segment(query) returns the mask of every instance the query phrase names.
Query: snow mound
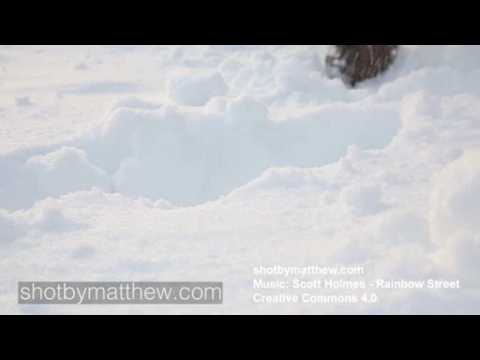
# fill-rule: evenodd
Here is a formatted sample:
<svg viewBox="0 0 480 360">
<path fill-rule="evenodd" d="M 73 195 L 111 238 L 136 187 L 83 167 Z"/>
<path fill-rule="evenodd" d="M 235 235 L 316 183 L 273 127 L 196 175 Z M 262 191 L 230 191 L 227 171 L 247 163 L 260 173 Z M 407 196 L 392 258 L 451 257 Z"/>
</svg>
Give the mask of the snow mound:
<svg viewBox="0 0 480 360">
<path fill-rule="evenodd" d="M 110 180 L 106 173 L 101 169 L 92 164 L 88 159 L 85 151 L 71 147 L 63 147 L 58 150 L 42 155 L 37 155 L 28 159 L 25 164 L 26 171 L 30 174 L 31 178 L 36 179 L 37 190 L 41 198 L 49 196 L 57 196 L 80 190 L 87 190 L 96 187 L 110 192 Z"/>
<path fill-rule="evenodd" d="M 42 155 L 37 155 L 25 160 L 25 170 L 36 184 L 14 185 L 29 187 L 24 190 L 26 199 L 12 208 L 44 198 L 97 187 L 106 191 L 114 191 L 136 197 L 144 197 L 156 200 L 163 199 L 178 205 L 194 205 L 219 198 L 259 177 L 268 168 L 284 166 L 317 167 L 334 161 L 343 154 L 352 143 L 363 148 L 380 148 L 386 145 L 398 129 L 400 121 L 394 107 L 363 102 L 313 107 L 279 121 L 270 114 L 265 104 L 249 97 L 240 97 L 225 100 L 224 106 L 212 106 L 212 101 L 204 106 L 191 109 L 185 109 L 175 106 L 150 103 L 128 98 L 114 104 L 111 111 L 97 128 L 73 144 Z M 32 188 L 37 190 L 31 196 Z"/>
<path fill-rule="evenodd" d="M 471 150 L 463 155 L 460 159 L 454 161 L 443 169 L 439 174 L 436 180 L 432 195 L 432 231 L 435 237 L 439 240 L 453 233 L 458 229 L 467 229 L 474 232 L 480 231 L 480 224 L 478 220 L 478 215 L 480 211 L 480 151 Z"/>
<path fill-rule="evenodd" d="M 467 151 L 461 158 L 454 161 L 440 171 L 435 180 L 430 201 L 430 229 L 432 240 L 440 246 L 439 261 L 447 264 L 459 275 L 471 284 L 480 285 L 477 274 L 480 270 L 478 259 L 480 255 L 480 225 L 478 219 L 480 212 L 480 149 Z"/>
<path fill-rule="evenodd" d="M 361 185 L 354 184 L 344 189 L 340 195 L 344 203 L 355 215 L 359 216 L 375 214 L 385 209 L 385 205 L 382 202 L 382 190 L 377 184 Z"/>
<path fill-rule="evenodd" d="M 5 211 L 0 209 L 0 247 L 5 243 L 11 242 L 19 237 L 23 232 L 22 227 L 17 225 L 14 219 L 10 214 Z"/>
<path fill-rule="evenodd" d="M 167 201 L 180 206 L 196 205 L 219 198 L 253 181 L 270 168 L 289 167 L 317 167 L 336 161 L 353 144 L 360 148 L 383 148 L 398 131 L 400 120 L 395 106 L 362 101 L 346 104 L 322 105 L 295 112 L 282 120 L 271 114 L 265 104 L 250 97 L 239 96 L 210 102 L 203 106 L 188 108 L 127 98 L 114 103 L 110 111 L 99 125 L 78 139 L 60 146 L 18 154 L 4 160 L 11 164 L 6 169 L 6 181 L 3 189 L 5 208 L 16 209 L 30 206 L 37 201 L 49 196 L 58 196 L 95 187 L 132 196 Z M 18 195 L 10 197 L 10 193 Z"/>
<path fill-rule="evenodd" d="M 160 106 L 156 109 L 125 107 L 114 109 L 102 127 L 84 147 L 90 158 L 95 160 L 96 164 L 112 175 L 115 191 L 133 196 L 167 200 L 180 205 L 193 205 L 218 198 L 253 180 L 270 167 L 281 166 L 320 166 L 335 160 L 353 143 L 366 148 L 379 148 L 387 144 L 397 130 L 399 123 L 392 108 L 362 104 L 317 108 L 285 121 L 275 121 L 269 114 L 266 105 L 247 97 L 239 97 L 229 101 L 217 111 L 211 111 L 211 104 L 194 110 L 185 110 L 171 106 Z M 342 141 L 331 141 L 340 137 Z"/>
<path fill-rule="evenodd" d="M 0 209 L 0 246 L 9 244 L 22 237 L 34 237 L 43 236 L 49 233 L 62 233 L 85 229 L 85 225 L 78 221 L 70 219 L 65 213 L 64 209 L 53 199 L 46 199 L 33 207 L 27 210 L 18 211 L 10 213 Z"/>
<path fill-rule="evenodd" d="M 85 229 L 85 225 L 81 223 L 68 218 L 62 208 L 56 203 L 50 199 L 48 199 L 35 206 L 30 212 L 24 213 L 20 213 L 25 223 L 27 223 L 29 228 L 37 234 L 52 233 L 59 233 L 68 232 Z"/>
<path fill-rule="evenodd" d="M 168 85 L 169 94 L 178 104 L 194 106 L 201 106 L 206 104 L 212 97 L 226 95 L 228 88 L 221 74 L 217 72 L 212 73 L 188 74 L 177 75 L 171 78 Z"/>
</svg>

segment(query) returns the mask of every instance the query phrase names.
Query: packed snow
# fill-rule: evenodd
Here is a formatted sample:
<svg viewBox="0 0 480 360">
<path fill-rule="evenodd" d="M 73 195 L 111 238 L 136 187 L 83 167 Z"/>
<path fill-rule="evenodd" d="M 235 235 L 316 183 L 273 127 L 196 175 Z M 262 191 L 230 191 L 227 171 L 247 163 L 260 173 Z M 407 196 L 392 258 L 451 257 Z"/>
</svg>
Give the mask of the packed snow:
<svg viewBox="0 0 480 360">
<path fill-rule="evenodd" d="M 328 46 L 0 46 L 0 313 L 271 313 L 302 314 L 357 313 L 361 314 L 480 313 L 480 57 L 480 46 L 404 46 L 400 50 L 399 57 L 388 73 L 348 90 L 339 79 L 329 79 L 322 64 Z M 259 304 L 252 302 L 253 267 L 279 265 L 365 265 L 368 279 L 431 279 L 461 280 L 461 290 L 378 290 L 381 301 L 373 304 Z M 29 306 L 17 304 L 17 281 L 224 281 L 224 304 L 203 306 Z"/>
</svg>

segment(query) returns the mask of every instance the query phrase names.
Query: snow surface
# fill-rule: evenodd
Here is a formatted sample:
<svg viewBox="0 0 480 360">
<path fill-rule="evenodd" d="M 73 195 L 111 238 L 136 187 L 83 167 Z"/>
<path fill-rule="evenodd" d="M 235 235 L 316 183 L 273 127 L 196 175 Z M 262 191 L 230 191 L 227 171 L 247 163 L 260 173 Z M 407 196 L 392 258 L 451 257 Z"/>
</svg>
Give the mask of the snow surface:
<svg viewBox="0 0 480 360">
<path fill-rule="evenodd" d="M 480 313 L 480 98 L 480 46 L 443 46 L 403 46 L 391 71 L 352 90 L 324 76 L 323 61 L 327 46 L 1 46 L 0 51 L 0 309 L 2 313 L 339 313 Z M 462 290 L 378 292 L 385 300 L 373 305 L 252 304 L 252 267 L 278 264 L 295 266 L 364 264 L 370 279 L 461 279 Z M 225 295 L 223 306 L 67 306 L 17 306 L 17 280 L 109 281 L 224 281 Z"/>
</svg>

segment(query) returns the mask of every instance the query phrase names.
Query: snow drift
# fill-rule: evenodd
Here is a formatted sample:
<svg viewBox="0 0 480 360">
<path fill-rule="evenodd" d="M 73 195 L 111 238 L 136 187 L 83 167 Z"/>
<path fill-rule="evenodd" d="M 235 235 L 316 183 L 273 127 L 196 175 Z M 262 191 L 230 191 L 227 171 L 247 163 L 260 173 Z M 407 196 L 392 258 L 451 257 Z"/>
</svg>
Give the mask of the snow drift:
<svg viewBox="0 0 480 360">
<path fill-rule="evenodd" d="M 349 92 L 338 80 L 327 80 L 322 73 L 323 47 L 257 47 L 179 47 L 94 49 L 91 53 L 109 64 L 117 64 L 118 52 L 146 69 L 143 78 L 136 71 L 124 79 L 90 65 L 80 73 L 95 72 L 107 82 L 140 83 L 130 89 L 135 96 L 115 102 L 104 115 L 95 117 L 80 133 L 53 141 L 38 131 L 37 146 L 22 146 L 3 152 L 0 158 L 0 250 L 4 255 L 0 263 L 0 303 L 5 312 L 171 312 L 198 313 L 478 313 L 480 240 L 478 224 L 480 179 L 480 46 L 405 46 L 390 72 Z M 378 292 L 383 301 L 376 304 L 355 306 L 296 304 L 264 306 L 251 303 L 253 265 L 350 264 L 366 264 L 369 278 L 407 279 L 428 278 L 460 279 L 465 287 L 455 292 L 443 290 L 428 293 L 411 291 Z M 16 279 L 86 280 L 187 280 L 222 279 L 225 284 L 225 305 L 221 308 L 114 308 L 26 308 L 15 305 Z M 0 116 L 19 114 L 33 127 L 38 125 L 29 111 L 53 111 L 32 95 L 31 105 L 4 111 Z M 84 92 L 86 103 L 104 104 L 106 94 Z M 74 104 L 84 101 L 76 94 L 67 94 L 54 102 Z M 150 81 L 160 67 L 167 76 Z M 8 130 L 18 140 L 19 123 Z"/>
<path fill-rule="evenodd" d="M 333 161 L 342 155 L 351 143 L 364 148 L 380 148 L 386 145 L 399 128 L 399 119 L 394 107 L 387 105 L 377 105 L 366 102 L 325 106 L 309 109 L 287 120 L 279 121 L 271 118 L 265 105 L 250 98 L 241 97 L 233 99 L 223 99 L 225 104 L 222 110 L 212 110 L 210 103 L 198 109 L 181 109 L 175 106 L 158 104 L 146 109 L 138 102 L 125 101 L 114 106 L 100 126 L 76 141 L 49 152 L 44 150 L 40 154 L 19 159 L 13 173 L 24 172 L 21 176 L 30 179 L 28 184 L 20 185 L 15 182 L 11 185 L 17 189 L 3 188 L 13 196 L 5 202 L 12 208 L 30 206 L 37 200 L 50 196 L 55 196 L 93 188 L 116 192 L 135 197 L 144 197 L 154 200 L 164 199 L 178 205 L 193 205 L 216 199 L 253 180 L 270 167 L 283 166 L 313 167 L 322 165 Z M 29 200 L 18 198 L 17 192 L 32 193 Z"/>
</svg>

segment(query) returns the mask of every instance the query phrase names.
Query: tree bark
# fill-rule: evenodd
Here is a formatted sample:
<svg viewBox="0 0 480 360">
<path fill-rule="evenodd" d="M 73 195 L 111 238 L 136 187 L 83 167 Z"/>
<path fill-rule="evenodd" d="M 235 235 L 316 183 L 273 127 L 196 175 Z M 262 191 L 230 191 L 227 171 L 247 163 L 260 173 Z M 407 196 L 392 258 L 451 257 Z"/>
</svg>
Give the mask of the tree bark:
<svg viewBox="0 0 480 360">
<path fill-rule="evenodd" d="M 386 71 L 392 64 L 396 57 L 398 49 L 398 45 L 335 45 L 333 54 L 328 55 L 326 59 L 327 68 L 336 70 L 346 84 L 352 87 L 356 86 L 356 84 L 365 80 L 373 78 Z"/>
</svg>

